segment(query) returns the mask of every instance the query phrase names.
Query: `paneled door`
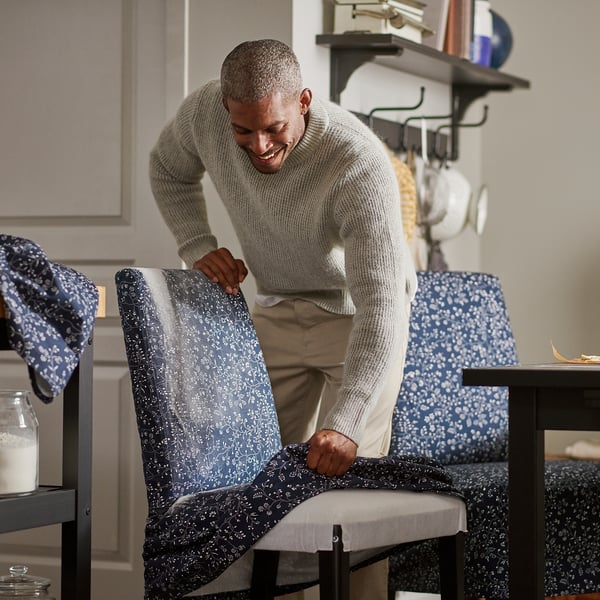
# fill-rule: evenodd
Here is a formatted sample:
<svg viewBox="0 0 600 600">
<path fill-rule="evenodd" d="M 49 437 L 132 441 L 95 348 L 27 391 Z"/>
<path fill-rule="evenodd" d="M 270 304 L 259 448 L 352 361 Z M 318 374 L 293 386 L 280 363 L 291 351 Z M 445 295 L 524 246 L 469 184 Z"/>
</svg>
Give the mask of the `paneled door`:
<svg viewBox="0 0 600 600">
<path fill-rule="evenodd" d="M 0 231 L 36 241 L 52 259 L 78 269 L 107 289 L 107 317 L 98 321 L 95 333 L 93 473 L 93 556 L 92 579 L 93 597 L 130 600 L 143 598 L 141 549 L 146 508 L 145 491 L 142 479 L 138 437 L 133 412 L 121 330 L 118 319 L 113 278 L 116 270 L 125 265 L 176 267 L 180 265 L 170 233 L 165 228 L 151 196 L 147 174 L 148 154 L 168 113 L 167 82 L 168 14 L 183 2 L 155 0 L 0 0 Z M 11 564 L 26 563 L 33 574 L 52 578 L 52 594 L 60 598 L 59 525 L 0 535 L 0 573 L 7 573 Z M 34 398 L 34 405 L 40 424 L 40 480 L 44 485 L 60 482 L 61 446 L 61 397 L 46 406 Z M 30 388 L 24 366 L 18 357 L 1 355 L 0 360 L 0 388 Z"/>
</svg>

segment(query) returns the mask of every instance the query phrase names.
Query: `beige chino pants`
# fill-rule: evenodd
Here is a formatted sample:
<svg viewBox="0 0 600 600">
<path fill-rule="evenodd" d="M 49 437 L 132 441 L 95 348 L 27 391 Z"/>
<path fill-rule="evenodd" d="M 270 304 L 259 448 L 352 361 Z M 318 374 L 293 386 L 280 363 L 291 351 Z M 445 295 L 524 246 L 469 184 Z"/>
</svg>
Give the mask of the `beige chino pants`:
<svg viewBox="0 0 600 600">
<path fill-rule="evenodd" d="M 352 326 L 352 317 L 330 313 L 309 302 L 301 300 L 288 300 L 270 307 L 254 306 L 253 319 L 268 370 L 275 400 L 283 444 L 306 442 L 318 428 L 337 398 L 337 393 L 341 383 L 346 350 Z M 396 365 L 385 387 L 368 418 L 365 433 L 358 449 L 358 456 L 377 457 L 386 455 L 390 446 L 392 416 L 402 378 L 405 352 L 408 336 L 408 308 L 399 346 L 396 351 Z M 387 600 L 387 561 L 384 560 L 351 574 L 351 600 Z M 318 587 L 300 593 L 283 596 L 288 600 L 310 600 L 318 598 Z"/>
</svg>

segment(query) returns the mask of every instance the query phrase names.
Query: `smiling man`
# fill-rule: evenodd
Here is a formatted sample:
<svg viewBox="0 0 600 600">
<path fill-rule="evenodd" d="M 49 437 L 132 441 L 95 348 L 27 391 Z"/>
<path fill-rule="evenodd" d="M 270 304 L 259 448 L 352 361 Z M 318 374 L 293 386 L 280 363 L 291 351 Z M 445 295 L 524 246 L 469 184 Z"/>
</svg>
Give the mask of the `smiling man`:
<svg viewBox="0 0 600 600">
<path fill-rule="evenodd" d="M 298 97 L 287 97 L 276 91 L 268 97 L 253 102 L 247 103 L 224 97 L 223 103 L 230 115 L 231 123 L 236 143 L 246 151 L 254 167 L 262 173 L 275 173 L 282 167 L 283 163 L 301 139 L 305 130 L 308 112 L 312 97 L 311 91 L 305 87 Z M 298 106 L 303 119 L 297 118 Z"/>
<path fill-rule="evenodd" d="M 402 228 L 399 189 L 390 160 L 381 141 L 355 117 L 332 102 L 314 97 L 310 89 L 303 87 L 298 59 L 287 45 L 275 40 L 259 40 L 240 44 L 224 59 L 220 81 L 211 81 L 188 96 L 172 121 L 167 124 L 151 154 L 150 174 L 153 192 L 162 215 L 177 241 L 181 258 L 191 267 L 202 271 L 228 293 L 237 293 L 250 268 L 257 282 L 257 295 L 253 318 L 272 384 L 283 443 L 309 442 L 308 466 L 329 477 L 343 474 L 358 456 L 383 456 L 389 449 L 392 414 L 400 385 L 407 336 L 409 306 L 415 289 L 415 272 Z M 217 244 L 208 223 L 202 179 L 208 173 L 230 217 L 243 250 L 243 259 Z M 379 575 L 377 583 L 369 582 L 364 589 L 352 583 L 352 598 L 387 599 L 386 574 Z"/>
</svg>

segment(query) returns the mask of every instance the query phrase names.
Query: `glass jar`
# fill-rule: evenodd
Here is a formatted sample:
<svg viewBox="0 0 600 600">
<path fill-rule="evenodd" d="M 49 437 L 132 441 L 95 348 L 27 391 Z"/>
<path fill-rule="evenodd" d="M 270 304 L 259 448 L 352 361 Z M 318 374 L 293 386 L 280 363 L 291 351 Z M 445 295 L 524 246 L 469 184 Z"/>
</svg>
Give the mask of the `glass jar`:
<svg viewBox="0 0 600 600">
<path fill-rule="evenodd" d="M 17 495 L 30 493 L 36 490 L 38 485 L 38 462 L 39 458 L 38 441 L 38 422 L 29 398 L 31 394 L 27 391 L 15 390 L 0 390 L 0 495 Z"/>
<path fill-rule="evenodd" d="M 48 594 L 48 589 L 51 583 L 50 579 L 28 575 L 28 567 L 24 565 L 14 565 L 9 568 L 9 576 L 0 576 L 0 600 L 7 598 L 22 600 L 35 600 L 39 599 L 50 600 L 56 600 Z"/>
</svg>

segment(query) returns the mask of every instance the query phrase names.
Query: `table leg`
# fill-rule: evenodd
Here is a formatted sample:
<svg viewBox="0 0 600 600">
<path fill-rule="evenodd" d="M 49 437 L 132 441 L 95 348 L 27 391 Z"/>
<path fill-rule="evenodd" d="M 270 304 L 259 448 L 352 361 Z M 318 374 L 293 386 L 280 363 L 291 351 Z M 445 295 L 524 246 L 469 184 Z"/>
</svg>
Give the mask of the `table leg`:
<svg viewBox="0 0 600 600">
<path fill-rule="evenodd" d="M 536 388 L 510 387 L 509 392 L 509 513 L 508 517 L 509 545 L 509 596 L 511 600 L 542 600 L 544 596 L 544 553 L 545 549 L 544 526 L 544 432 L 537 429 L 537 411 Z"/>
<path fill-rule="evenodd" d="M 92 387 L 93 347 L 91 341 L 81 355 L 79 365 L 64 391 L 63 404 L 63 487 L 76 490 L 76 520 L 62 523 L 61 593 L 62 600 L 89 600 L 91 592 L 91 476 L 92 428 Z"/>
</svg>

